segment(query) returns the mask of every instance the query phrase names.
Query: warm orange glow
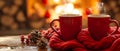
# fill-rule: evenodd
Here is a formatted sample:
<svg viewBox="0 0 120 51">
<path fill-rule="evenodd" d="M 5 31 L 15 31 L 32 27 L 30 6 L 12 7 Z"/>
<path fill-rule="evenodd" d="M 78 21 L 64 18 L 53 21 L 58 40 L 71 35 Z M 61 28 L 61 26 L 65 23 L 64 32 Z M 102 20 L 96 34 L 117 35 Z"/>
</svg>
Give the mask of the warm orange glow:
<svg viewBox="0 0 120 51">
<path fill-rule="evenodd" d="M 72 13 L 73 9 L 74 9 L 74 5 L 71 3 L 69 3 L 65 5 L 64 13 L 66 14 L 71 13 Z"/>
<path fill-rule="evenodd" d="M 40 16 L 41 17 L 43 17 L 46 11 L 46 9 L 39 3 L 41 2 L 36 2 L 36 0 L 27 0 L 27 16 L 30 17 L 34 14 L 36 14 Z"/>
<path fill-rule="evenodd" d="M 30 16 L 35 12 L 32 7 L 35 1 L 33 0 L 27 0 L 28 4 L 27 2 L 27 15 Z"/>
<path fill-rule="evenodd" d="M 50 13 L 51 11 L 51 17 L 50 18 L 51 20 L 56 19 L 58 19 L 58 16 L 62 14 L 78 14 L 82 15 L 81 9 L 75 8 L 74 7 L 73 3 L 68 3 L 64 5 L 60 5 L 56 6 L 55 10 L 51 10 Z"/>
<path fill-rule="evenodd" d="M 52 0 L 56 3 L 60 3 L 60 0 Z"/>
<path fill-rule="evenodd" d="M 92 9 L 92 14 L 100 14 L 99 5 L 98 4 L 100 0 L 83 0 L 82 3 L 82 7 L 83 9 L 90 8 Z"/>
<path fill-rule="evenodd" d="M 72 3 L 74 3 L 78 0 L 68 0 Z"/>
<path fill-rule="evenodd" d="M 48 5 L 46 5 L 50 7 L 46 7 L 42 6 L 43 5 L 39 2 L 34 1 L 36 0 L 27 0 L 28 4 L 27 2 L 27 7 L 28 13 L 27 11 L 28 16 L 31 16 L 33 14 L 37 14 L 41 17 L 44 17 L 46 11 L 49 11 L 50 15 L 50 18 L 48 19 L 47 20 L 48 23 L 52 21 L 54 19 L 58 19 L 59 17 L 59 15 L 64 14 L 79 14 L 83 16 L 82 19 L 83 17 L 83 23 L 84 21 L 83 25 L 85 26 L 87 23 L 87 16 L 85 10 L 86 12 L 86 8 L 92 9 L 91 10 L 93 15 L 94 14 L 100 14 L 99 5 L 98 4 L 100 0 L 48 0 Z M 53 6 L 55 7 L 52 7 Z"/>
<path fill-rule="evenodd" d="M 58 14 L 62 13 L 64 9 L 64 5 L 58 5 L 60 6 L 56 6 L 55 11 L 56 14 Z"/>
<path fill-rule="evenodd" d="M 94 2 L 94 5 L 91 7 L 92 9 L 93 14 L 100 14 L 100 11 L 98 3 L 99 4 L 98 2 Z"/>
<path fill-rule="evenodd" d="M 80 9 L 74 9 L 72 13 L 74 14 L 78 14 L 82 15 L 82 10 Z"/>
</svg>

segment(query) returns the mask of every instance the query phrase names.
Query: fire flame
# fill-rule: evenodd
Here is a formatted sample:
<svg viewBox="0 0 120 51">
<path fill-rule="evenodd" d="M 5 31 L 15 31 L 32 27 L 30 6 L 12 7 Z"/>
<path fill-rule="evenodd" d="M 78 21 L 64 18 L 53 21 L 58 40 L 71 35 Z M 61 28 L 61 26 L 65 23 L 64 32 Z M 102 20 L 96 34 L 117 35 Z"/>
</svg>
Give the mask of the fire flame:
<svg viewBox="0 0 120 51">
<path fill-rule="evenodd" d="M 55 8 L 54 9 L 50 7 L 50 9 L 46 9 L 50 12 L 51 17 L 50 15 L 50 18 L 48 22 L 52 21 L 54 19 L 58 19 L 58 16 L 62 14 L 78 14 L 82 15 L 84 19 L 88 19 L 85 17 L 84 16 L 84 15 L 86 8 L 90 8 L 92 12 L 92 14 L 100 14 L 100 12 L 98 4 L 100 0 L 48 0 L 46 1 L 51 1 L 52 4 L 50 5 L 55 5 Z M 40 17 L 44 17 L 44 15 L 46 11 L 46 10 L 39 2 L 35 2 L 35 0 L 30 0 L 26 2 L 28 2 L 27 6 L 28 5 L 27 9 L 28 8 L 27 10 L 29 11 L 27 12 L 28 16 L 29 16 L 35 13 L 35 15 L 37 11 L 37 15 L 38 13 Z M 76 6 L 77 3 L 77 8 Z"/>
<path fill-rule="evenodd" d="M 78 14 L 82 15 L 82 12 L 80 8 L 79 9 L 75 8 L 74 7 L 73 3 L 68 3 L 64 5 L 60 5 L 56 6 L 55 11 L 52 11 L 51 14 L 52 16 L 51 17 L 52 21 L 54 19 L 58 19 L 58 16 L 62 14 Z"/>
<path fill-rule="evenodd" d="M 51 17 L 52 21 L 53 19 L 57 19 L 59 15 L 64 14 L 79 14 L 84 16 L 83 13 L 84 12 L 86 8 L 90 8 L 92 12 L 92 14 L 100 14 L 99 6 L 98 3 L 99 5 L 99 0 L 87 0 L 81 1 L 82 5 L 81 3 L 82 7 L 83 8 L 76 8 L 74 7 L 74 3 L 78 1 L 79 0 L 63 0 L 69 3 L 66 4 L 66 3 L 63 5 L 59 5 L 55 7 L 55 9 L 51 14 L 52 16 Z M 54 2 L 58 3 L 59 2 L 61 1 L 59 0 L 54 0 Z"/>
</svg>

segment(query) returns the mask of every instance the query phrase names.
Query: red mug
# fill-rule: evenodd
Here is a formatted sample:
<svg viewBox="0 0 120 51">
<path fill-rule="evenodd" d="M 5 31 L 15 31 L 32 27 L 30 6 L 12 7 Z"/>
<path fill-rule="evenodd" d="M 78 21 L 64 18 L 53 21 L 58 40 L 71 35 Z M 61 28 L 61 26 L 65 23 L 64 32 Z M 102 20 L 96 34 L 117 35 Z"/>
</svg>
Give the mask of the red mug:
<svg viewBox="0 0 120 51">
<path fill-rule="evenodd" d="M 90 34 L 93 39 L 98 41 L 102 38 L 110 34 L 112 35 L 114 33 L 118 30 L 119 26 L 118 22 L 116 20 L 112 20 L 110 19 L 110 15 L 104 15 L 100 14 L 102 15 L 88 15 L 88 29 Z M 117 27 L 116 30 L 111 33 L 109 33 L 110 29 L 110 23 L 115 23 Z"/>
<path fill-rule="evenodd" d="M 71 40 L 76 38 L 78 33 L 81 31 L 82 23 L 82 16 L 81 16 L 78 14 L 65 14 L 60 16 L 59 15 L 59 19 L 55 19 L 50 23 L 50 27 L 58 34 L 59 34 L 64 41 Z M 60 29 L 61 33 L 58 33 L 54 27 L 52 26 L 54 22 L 55 21 L 59 21 L 60 23 Z"/>
</svg>

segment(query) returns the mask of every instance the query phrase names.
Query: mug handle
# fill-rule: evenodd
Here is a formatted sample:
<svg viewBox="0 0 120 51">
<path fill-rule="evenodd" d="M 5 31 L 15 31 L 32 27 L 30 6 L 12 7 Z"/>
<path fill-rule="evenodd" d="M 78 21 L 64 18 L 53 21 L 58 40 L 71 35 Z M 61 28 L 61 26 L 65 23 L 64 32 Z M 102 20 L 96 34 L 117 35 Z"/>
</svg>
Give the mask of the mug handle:
<svg viewBox="0 0 120 51">
<path fill-rule="evenodd" d="M 50 24 L 50 26 L 54 32 L 55 32 L 59 35 L 61 34 L 59 33 L 58 33 L 56 29 L 52 26 L 55 21 L 58 21 L 59 23 L 59 19 L 54 19 Z"/>
<path fill-rule="evenodd" d="M 119 27 L 119 24 L 117 20 L 110 20 L 110 23 L 115 23 L 117 27 L 115 31 L 114 31 L 109 35 L 111 35 L 118 31 Z"/>
</svg>

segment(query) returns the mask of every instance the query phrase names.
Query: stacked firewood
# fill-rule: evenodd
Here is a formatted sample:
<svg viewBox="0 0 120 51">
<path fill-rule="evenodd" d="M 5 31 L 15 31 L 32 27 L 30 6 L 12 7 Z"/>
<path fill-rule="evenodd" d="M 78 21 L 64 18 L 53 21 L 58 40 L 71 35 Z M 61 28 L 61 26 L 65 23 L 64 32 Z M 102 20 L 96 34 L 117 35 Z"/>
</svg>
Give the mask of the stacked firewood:
<svg viewBox="0 0 120 51">
<path fill-rule="evenodd" d="M 102 0 L 102 2 L 103 2 L 106 9 L 106 12 L 111 15 L 111 18 L 114 19 L 118 20 L 120 24 L 120 0 Z"/>
<path fill-rule="evenodd" d="M 25 0 L 0 0 L 0 29 L 3 30 L 15 30 L 27 27 L 26 24 L 26 18 L 27 20 L 26 15 L 26 7 Z"/>
<path fill-rule="evenodd" d="M 27 0 L 0 0 L 0 30 L 14 30 L 29 29 L 35 29 L 46 28 L 45 24 L 46 26 L 46 21 L 44 17 L 41 17 L 37 15 L 39 13 L 31 15 L 31 17 L 30 19 L 27 15 L 27 7 L 26 3 L 27 5 Z"/>
</svg>

